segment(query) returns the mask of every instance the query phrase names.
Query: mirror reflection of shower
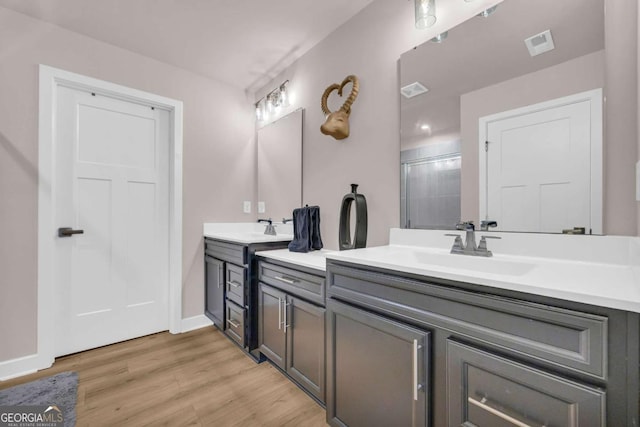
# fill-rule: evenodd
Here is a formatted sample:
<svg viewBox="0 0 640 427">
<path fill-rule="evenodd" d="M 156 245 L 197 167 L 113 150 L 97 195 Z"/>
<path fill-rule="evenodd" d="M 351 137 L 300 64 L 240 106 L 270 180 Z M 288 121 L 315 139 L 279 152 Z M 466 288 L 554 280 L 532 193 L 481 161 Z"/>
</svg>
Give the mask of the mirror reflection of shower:
<svg viewBox="0 0 640 427">
<path fill-rule="evenodd" d="M 401 223 L 402 228 L 427 229 L 454 229 L 456 223 L 460 221 L 461 203 L 461 165 L 460 140 L 454 140 L 401 151 Z"/>
</svg>

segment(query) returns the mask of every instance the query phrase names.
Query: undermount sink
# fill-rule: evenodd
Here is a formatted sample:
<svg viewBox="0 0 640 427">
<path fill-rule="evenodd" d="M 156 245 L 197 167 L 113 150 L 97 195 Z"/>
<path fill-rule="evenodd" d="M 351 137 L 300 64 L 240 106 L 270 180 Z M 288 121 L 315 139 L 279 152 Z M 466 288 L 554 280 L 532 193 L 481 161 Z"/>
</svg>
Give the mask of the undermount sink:
<svg viewBox="0 0 640 427">
<path fill-rule="evenodd" d="M 411 251 L 409 255 L 412 261 L 422 264 L 444 267 L 450 269 L 458 269 L 482 273 L 502 275 L 519 276 L 526 274 L 536 267 L 535 264 L 517 261 L 495 259 L 495 257 L 478 257 L 463 255 L 422 251 Z"/>
</svg>

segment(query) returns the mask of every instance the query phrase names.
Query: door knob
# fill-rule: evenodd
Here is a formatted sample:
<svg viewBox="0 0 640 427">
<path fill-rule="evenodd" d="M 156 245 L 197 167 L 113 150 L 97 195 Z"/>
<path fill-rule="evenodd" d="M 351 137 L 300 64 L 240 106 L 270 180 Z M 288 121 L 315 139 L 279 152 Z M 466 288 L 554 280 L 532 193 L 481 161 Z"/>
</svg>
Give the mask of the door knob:
<svg viewBox="0 0 640 427">
<path fill-rule="evenodd" d="M 83 234 L 85 230 L 75 230 L 69 227 L 62 227 L 58 229 L 58 237 L 70 237 L 75 234 Z"/>
</svg>

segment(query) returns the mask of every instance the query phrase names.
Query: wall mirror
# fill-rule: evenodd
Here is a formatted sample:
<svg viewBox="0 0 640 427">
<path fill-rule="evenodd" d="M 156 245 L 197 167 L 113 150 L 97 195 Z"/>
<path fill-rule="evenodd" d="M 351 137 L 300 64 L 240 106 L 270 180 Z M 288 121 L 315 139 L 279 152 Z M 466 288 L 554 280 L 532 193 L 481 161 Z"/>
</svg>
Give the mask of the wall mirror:
<svg viewBox="0 0 640 427">
<path fill-rule="evenodd" d="M 257 210 L 259 218 L 271 218 L 279 223 L 284 218 L 291 218 L 293 209 L 301 206 L 302 200 L 302 139 L 303 109 L 298 109 L 272 123 L 260 128 L 257 133 L 257 195 L 258 199 Z"/>
<path fill-rule="evenodd" d="M 499 231 L 556 232 L 581 227 L 596 234 L 602 233 L 602 89 L 604 85 L 604 0 L 539 0 L 533 4 L 527 0 L 506 0 L 486 12 L 401 55 L 400 62 L 401 114 L 401 227 L 406 228 L 452 228 L 459 220 L 497 220 Z"/>
</svg>

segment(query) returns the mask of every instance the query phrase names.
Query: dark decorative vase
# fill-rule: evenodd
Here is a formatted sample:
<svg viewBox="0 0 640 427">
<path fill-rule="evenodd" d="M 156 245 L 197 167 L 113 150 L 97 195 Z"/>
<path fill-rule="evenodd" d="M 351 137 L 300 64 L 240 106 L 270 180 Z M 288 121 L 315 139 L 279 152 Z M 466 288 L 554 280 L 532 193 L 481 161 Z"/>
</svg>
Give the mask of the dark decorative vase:
<svg viewBox="0 0 640 427">
<path fill-rule="evenodd" d="M 365 196 L 357 193 L 358 184 L 351 184 L 351 193 L 346 194 L 343 199 L 340 212 L 339 235 L 339 250 L 362 248 L 366 247 L 367 231 L 367 206 Z M 351 212 L 353 203 L 355 203 L 355 228 L 352 241 L 351 224 Z"/>
</svg>

